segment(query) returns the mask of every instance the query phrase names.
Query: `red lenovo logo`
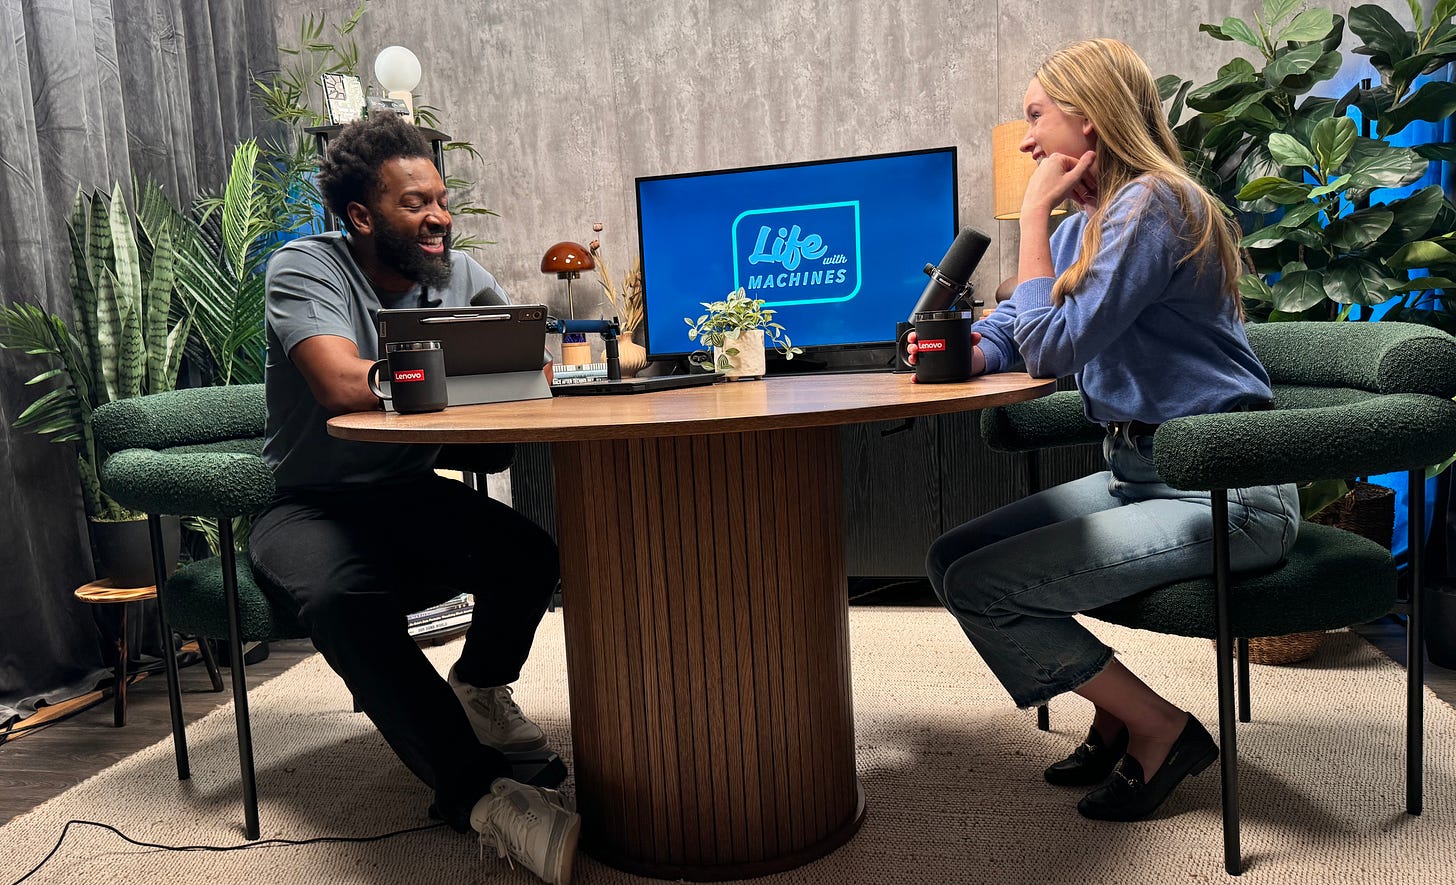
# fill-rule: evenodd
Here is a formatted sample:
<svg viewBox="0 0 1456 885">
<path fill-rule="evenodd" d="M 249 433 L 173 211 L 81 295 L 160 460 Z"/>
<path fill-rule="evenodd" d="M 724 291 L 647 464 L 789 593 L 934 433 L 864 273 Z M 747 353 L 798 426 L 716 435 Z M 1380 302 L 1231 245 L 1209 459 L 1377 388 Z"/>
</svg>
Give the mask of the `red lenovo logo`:
<svg viewBox="0 0 1456 885">
<path fill-rule="evenodd" d="M 921 339 L 916 342 L 918 352 L 942 352 L 946 350 L 946 343 L 945 339 Z"/>
<path fill-rule="evenodd" d="M 412 382 L 419 382 L 425 380 L 425 371 L 422 369 L 411 369 L 397 371 L 393 373 L 393 383 Z"/>
</svg>

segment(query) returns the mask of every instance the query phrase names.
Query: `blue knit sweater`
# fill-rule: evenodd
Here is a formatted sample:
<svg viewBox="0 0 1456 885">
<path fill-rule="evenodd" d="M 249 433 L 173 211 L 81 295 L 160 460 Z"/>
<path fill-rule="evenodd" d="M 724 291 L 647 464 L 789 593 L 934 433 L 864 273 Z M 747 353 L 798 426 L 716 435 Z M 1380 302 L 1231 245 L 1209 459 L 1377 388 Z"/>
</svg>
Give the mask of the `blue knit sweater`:
<svg viewBox="0 0 1456 885">
<path fill-rule="evenodd" d="M 1197 235 L 1180 213 L 1176 196 L 1164 184 L 1137 179 L 1115 195 L 1103 217 L 1101 249 L 1080 286 L 1055 307 L 1051 301 L 1052 277 L 1022 280 L 1011 298 L 973 328 L 981 333 L 987 373 L 1006 370 L 1023 361 L 1029 374 L 1041 378 L 1075 374 L 1088 417 L 1095 422 L 1136 420 L 1156 423 L 1188 415 L 1225 412 L 1272 397 L 1268 375 L 1248 345 L 1242 324 L 1222 290 L 1223 276 L 1215 262 L 1207 262 L 1201 275 L 1198 261 L 1177 262 L 1190 252 Z M 1076 261 L 1088 216 L 1080 211 L 1059 226 L 1050 239 L 1054 270 L 1059 275 Z"/>
</svg>

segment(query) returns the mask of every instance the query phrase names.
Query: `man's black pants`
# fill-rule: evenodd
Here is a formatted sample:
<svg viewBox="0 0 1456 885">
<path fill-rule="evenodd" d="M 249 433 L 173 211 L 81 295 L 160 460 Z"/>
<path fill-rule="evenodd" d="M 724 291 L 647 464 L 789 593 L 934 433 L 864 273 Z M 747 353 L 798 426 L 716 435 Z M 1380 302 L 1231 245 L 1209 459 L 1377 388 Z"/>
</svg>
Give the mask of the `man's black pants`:
<svg viewBox="0 0 1456 885">
<path fill-rule="evenodd" d="M 505 755 L 479 744 L 458 699 L 407 632 L 407 615 L 466 591 L 475 594 L 474 614 L 455 673 L 465 682 L 480 686 L 506 685 L 517 679 L 559 577 L 558 551 L 548 534 L 511 508 L 463 484 L 432 473 L 408 480 L 354 488 L 282 492 L 252 526 L 250 548 L 256 578 L 272 599 L 295 610 L 315 644 L 407 767 L 435 791 L 436 809 L 457 829 L 466 828 L 471 807 L 497 777 L 511 774 Z"/>
</svg>

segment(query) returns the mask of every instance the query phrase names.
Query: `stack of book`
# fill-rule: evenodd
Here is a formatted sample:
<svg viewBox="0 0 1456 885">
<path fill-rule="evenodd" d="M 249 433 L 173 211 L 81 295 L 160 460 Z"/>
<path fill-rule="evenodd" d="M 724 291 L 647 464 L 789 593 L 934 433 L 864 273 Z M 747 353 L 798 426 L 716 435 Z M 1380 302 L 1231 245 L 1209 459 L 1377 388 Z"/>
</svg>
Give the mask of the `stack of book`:
<svg viewBox="0 0 1456 885">
<path fill-rule="evenodd" d="M 409 615 L 408 620 L 408 631 L 410 636 L 417 639 L 441 634 L 459 632 L 468 626 L 472 618 L 473 610 L 473 596 L 467 593 L 463 593 L 438 605 Z"/>
<path fill-rule="evenodd" d="M 593 363 L 587 364 L 553 367 L 553 384 L 557 385 L 605 380 L 607 376 L 606 363 Z"/>
</svg>

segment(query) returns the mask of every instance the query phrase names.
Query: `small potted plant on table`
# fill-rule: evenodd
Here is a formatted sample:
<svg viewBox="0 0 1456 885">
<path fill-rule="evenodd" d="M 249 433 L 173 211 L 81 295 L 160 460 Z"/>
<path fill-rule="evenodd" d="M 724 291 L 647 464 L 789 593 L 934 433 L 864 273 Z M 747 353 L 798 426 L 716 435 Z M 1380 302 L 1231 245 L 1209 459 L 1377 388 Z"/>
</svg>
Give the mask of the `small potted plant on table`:
<svg viewBox="0 0 1456 885">
<path fill-rule="evenodd" d="M 803 350 L 793 346 L 782 324 L 774 320 L 776 311 L 765 307 L 765 300 L 748 297 L 744 289 L 740 288 L 718 301 L 700 303 L 708 312 L 696 319 L 686 318 L 690 338 L 713 350 L 714 366 L 730 380 L 761 378 L 766 370 L 766 340 L 788 360 Z"/>
</svg>

